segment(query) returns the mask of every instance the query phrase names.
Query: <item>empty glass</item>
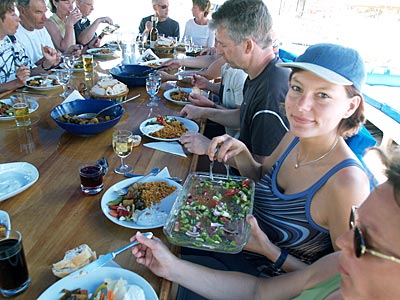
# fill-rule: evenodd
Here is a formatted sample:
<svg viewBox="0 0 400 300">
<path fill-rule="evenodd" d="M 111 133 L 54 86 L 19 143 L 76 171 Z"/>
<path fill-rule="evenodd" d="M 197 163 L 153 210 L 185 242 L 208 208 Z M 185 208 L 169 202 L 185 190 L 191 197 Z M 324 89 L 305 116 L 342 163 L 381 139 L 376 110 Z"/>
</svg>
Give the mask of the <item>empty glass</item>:
<svg viewBox="0 0 400 300">
<path fill-rule="evenodd" d="M 158 103 L 157 103 L 155 98 L 154 97 L 158 91 L 159 89 L 159 82 L 150 76 L 149 75 L 146 79 L 146 90 L 150 97 L 151 102 L 150 102 L 146 105 L 150 107 L 154 106 L 158 106 Z"/>
<path fill-rule="evenodd" d="M 151 78 L 158 83 L 157 88 L 157 90 L 154 96 L 154 100 L 156 100 L 158 101 L 162 99 L 156 95 L 158 93 L 161 86 L 162 80 L 161 75 L 156 72 L 155 72 L 148 74 L 149 78 Z"/>
<path fill-rule="evenodd" d="M 66 97 L 70 94 L 66 92 L 66 87 L 70 80 L 71 75 L 70 71 L 69 71 L 62 69 L 55 69 L 56 75 L 59 81 L 63 88 L 63 93 L 59 95 L 62 97 Z"/>
</svg>

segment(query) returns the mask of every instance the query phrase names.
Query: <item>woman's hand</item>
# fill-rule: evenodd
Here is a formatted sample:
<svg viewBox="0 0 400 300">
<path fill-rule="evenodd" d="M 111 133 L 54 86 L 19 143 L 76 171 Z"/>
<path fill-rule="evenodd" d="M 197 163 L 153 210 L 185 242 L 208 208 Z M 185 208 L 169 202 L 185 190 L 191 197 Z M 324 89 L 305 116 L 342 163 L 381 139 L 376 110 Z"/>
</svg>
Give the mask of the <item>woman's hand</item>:
<svg viewBox="0 0 400 300">
<path fill-rule="evenodd" d="M 22 84 L 20 85 L 25 85 L 25 84 L 27 80 L 30 76 L 31 73 L 30 68 L 24 65 L 23 65 L 19 67 L 16 72 L 16 79 Z"/>
<path fill-rule="evenodd" d="M 188 131 L 181 136 L 179 141 L 189 152 L 200 155 L 206 155 L 210 142 L 208 138 L 201 134 L 197 132 L 194 132 Z"/>
<path fill-rule="evenodd" d="M 78 8 L 75 8 L 75 9 L 71 11 L 67 17 L 66 25 L 68 26 L 68 25 L 73 27 L 78 21 L 82 19 L 82 14 Z"/>
<path fill-rule="evenodd" d="M 135 236 L 130 239 L 131 242 L 137 240 L 140 244 L 132 248 L 132 253 L 136 258 L 137 263 L 141 264 L 149 268 L 152 272 L 158 276 L 168 278 L 168 272 L 173 270 L 176 262 L 178 258 L 174 256 L 161 240 L 153 236 L 152 239 L 149 239 L 143 235 L 138 231 Z"/>
<path fill-rule="evenodd" d="M 244 248 L 245 250 L 264 255 L 266 249 L 271 243 L 268 237 L 261 229 L 258 225 L 258 223 L 256 219 L 253 215 L 247 215 L 246 219 L 247 221 L 250 225 L 250 236 L 248 241 Z"/>
<path fill-rule="evenodd" d="M 208 156 L 211 161 L 216 160 L 222 162 L 227 163 L 229 159 L 237 155 L 243 151 L 246 151 L 247 149 L 246 145 L 242 142 L 234 138 L 229 135 L 225 134 L 225 135 L 214 137 L 211 141 L 210 145 L 208 149 Z"/>
</svg>

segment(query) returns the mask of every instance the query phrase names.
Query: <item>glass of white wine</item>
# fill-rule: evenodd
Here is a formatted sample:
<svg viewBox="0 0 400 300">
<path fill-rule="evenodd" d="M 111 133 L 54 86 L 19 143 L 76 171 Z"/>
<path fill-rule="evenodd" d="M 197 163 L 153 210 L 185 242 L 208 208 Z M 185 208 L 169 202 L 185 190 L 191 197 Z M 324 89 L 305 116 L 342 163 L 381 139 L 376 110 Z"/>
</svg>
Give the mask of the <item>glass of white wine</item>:
<svg viewBox="0 0 400 300">
<path fill-rule="evenodd" d="M 132 151 L 133 143 L 133 134 L 131 131 L 125 130 L 115 130 L 113 133 L 112 143 L 114 151 L 121 160 L 121 165 L 115 168 L 114 171 L 119 174 L 123 174 L 129 172 L 133 169 L 132 167 L 126 164 L 124 159 L 130 155 Z"/>
</svg>

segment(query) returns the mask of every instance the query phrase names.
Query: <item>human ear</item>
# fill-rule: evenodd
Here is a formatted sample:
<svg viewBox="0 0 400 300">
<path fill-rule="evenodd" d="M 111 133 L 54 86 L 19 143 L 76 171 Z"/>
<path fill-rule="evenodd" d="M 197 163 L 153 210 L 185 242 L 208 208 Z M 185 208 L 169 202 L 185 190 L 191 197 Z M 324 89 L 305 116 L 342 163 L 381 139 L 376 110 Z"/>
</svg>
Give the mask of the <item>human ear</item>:
<svg viewBox="0 0 400 300">
<path fill-rule="evenodd" d="M 351 97 L 349 104 L 349 106 L 344 116 L 344 118 L 347 118 L 351 116 L 356 111 L 360 104 L 362 100 L 360 96 L 358 95 Z"/>
</svg>

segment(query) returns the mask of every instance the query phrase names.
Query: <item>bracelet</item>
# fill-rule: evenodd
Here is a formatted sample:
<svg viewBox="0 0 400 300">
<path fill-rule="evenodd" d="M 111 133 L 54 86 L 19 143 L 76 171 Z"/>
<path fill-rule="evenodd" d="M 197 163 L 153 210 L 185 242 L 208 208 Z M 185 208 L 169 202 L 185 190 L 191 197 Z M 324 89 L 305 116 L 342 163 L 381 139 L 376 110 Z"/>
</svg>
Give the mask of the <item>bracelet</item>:
<svg viewBox="0 0 400 300">
<path fill-rule="evenodd" d="M 281 251 L 279 258 L 278 258 L 274 264 L 273 264 L 276 269 L 279 270 L 281 268 L 285 261 L 288 255 L 288 251 L 286 249 L 282 248 Z"/>
<path fill-rule="evenodd" d="M 49 68 L 45 68 L 44 65 L 44 61 L 42 61 L 41 66 L 44 71 L 48 71 L 52 69 L 53 67 L 52 66 Z"/>
</svg>

